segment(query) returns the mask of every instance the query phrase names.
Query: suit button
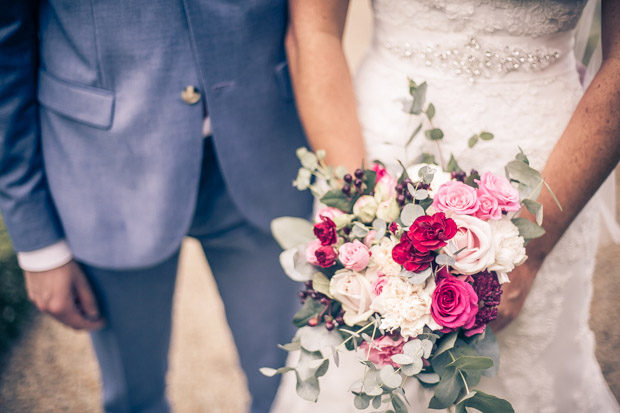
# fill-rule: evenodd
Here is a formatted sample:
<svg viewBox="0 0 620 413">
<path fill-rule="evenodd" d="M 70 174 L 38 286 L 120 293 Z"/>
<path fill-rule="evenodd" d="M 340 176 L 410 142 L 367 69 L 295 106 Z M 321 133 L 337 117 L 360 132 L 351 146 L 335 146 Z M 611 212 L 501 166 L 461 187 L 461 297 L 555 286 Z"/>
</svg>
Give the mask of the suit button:
<svg viewBox="0 0 620 413">
<path fill-rule="evenodd" d="M 184 102 L 188 104 L 192 105 L 200 101 L 201 96 L 199 90 L 193 86 L 189 85 L 184 88 L 181 94 L 181 97 Z"/>
</svg>

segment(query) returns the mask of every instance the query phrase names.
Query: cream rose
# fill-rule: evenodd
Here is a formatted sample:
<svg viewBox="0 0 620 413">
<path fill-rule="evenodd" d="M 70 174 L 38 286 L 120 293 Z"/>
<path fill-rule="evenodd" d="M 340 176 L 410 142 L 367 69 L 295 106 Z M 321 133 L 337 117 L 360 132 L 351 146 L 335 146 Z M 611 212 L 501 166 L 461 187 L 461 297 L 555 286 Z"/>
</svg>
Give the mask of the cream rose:
<svg viewBox="0 0 620 413">
<path fill-rule="evenodd" d="M 344 316 L 344 320 L 347 325 L 352 326 L 363 322 L 367 320 L 373 312 L 370 308 L 374 296 L 371 282 L 365 275 L 358 272 L 347 270 L 339 270 L 332 278 L 330 282 L 330 293 L 336 300 L 340 301 L 345 312 Z"/>
<path fill-rule="evenodd" d="M 517 266 L 522 264 L 527 258 L 526 251 L 524 245 L 524 239 L 519 234 L 518 228 L 506 217 L 499 220 L 493 220 L 489 221 L 492 232 L 493 241 L 495 253 L 495 258 L 493 263 L 489 265 L 488 269 L 497 273 L 500 284 L 502 284 L 509 281 L 508 273 L 512 271 Z"/>
<path fill-rule="evenodd" d="M 362 195 L 356 202 L 353 207 L 353 211 L 354 215 L 358 217 L 362 222 L 366 223 L 370 223 L 374 220 L 378 205 L 374 197 L 370 195 Z"/>
<path fill-rule="evenodd" d="M 495 256 L 492 232 L 490 225 L 486 222 L 472 216 L 455 214 L 451 216 L 457 225 L 458 229 L 456 234 L 444 249 L 448 253 L 452 255 L 457 251 L 463 249 L 459 254 L 455 256 L 456 263 L 452 267 L 458 273 L 471 275 L 485 270 L 488 266 L 494 262 Z"/>
<path fill-rule="evenodd" d="M 392 222 L 398 218 L 400 214 L 400 208 L 394 197 L 390 199 L 382 202 L 378 204 L 377 208 L 376 213 L 377 218 L 381 219 L 388 223 Z"/>
</svg>

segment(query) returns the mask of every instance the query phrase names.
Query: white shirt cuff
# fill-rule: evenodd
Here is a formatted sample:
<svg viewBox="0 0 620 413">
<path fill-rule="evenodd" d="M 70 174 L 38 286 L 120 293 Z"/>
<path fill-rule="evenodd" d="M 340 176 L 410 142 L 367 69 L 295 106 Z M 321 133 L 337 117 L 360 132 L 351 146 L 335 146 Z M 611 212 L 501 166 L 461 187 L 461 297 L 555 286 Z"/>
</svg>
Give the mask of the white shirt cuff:
<svg viewBox="0 0 620 413">
<path fill-rule="evenodd" d="M 68 263 L 73 257 L 70 248 L 65 240 L 61 240 L 53 244 L 43 248 L 26 252 L 18 252 L 17 255 L 18 264 L 24 271 L 39 272 L 48 271 L 62 266 Z"/>
</svg>

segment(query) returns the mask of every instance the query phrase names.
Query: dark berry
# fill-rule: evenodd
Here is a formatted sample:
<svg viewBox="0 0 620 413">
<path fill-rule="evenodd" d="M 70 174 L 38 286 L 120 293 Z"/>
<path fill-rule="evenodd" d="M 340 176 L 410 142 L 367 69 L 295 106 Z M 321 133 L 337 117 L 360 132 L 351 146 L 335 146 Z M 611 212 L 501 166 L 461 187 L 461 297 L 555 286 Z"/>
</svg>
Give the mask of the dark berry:
<svg viewBox="0 0 620 413">
<path fill-rule="evenodd" d="M 409 178 L 405 178 L 402 183 L 404 187 L 408 185 L 409 184 L 413 184 L 412 180 Z"/>
<path fill-rule="evenodd" d="M 308 319 L 308 325 L 311 327 L 316 327 L 314 326 L 318 325 L 318 319 L 315 317 Z"/>
<path fill-rule="evenodd" d="M 344 181 L 348 183 L 351 183 L 353 179 L 352 176 L 352 175 L 347 173 L 344 177 Z"/>
<path fill-rule="evenodd" d="M 328 304 L 330 300 L 326 297 L 322 297 L 322 299 L 321 297 L 319 301 L 321 305 L 326 305 Z"/>
<path fill-rule="evenodd" d="M 404 186 L 401 184 L 397 184 L 395 188 L 395 189 L 398 194 L 402 194 L 404 189 Z"/>
<path fill-rule="evenodd" d="M 344 185 L 342 188 L 342 192 L 345 194 L 349 195 L 351 191 L 351 187 L 348 185 Z"/>
<path fill-rule="evenodd" d="M 359 179 L 361 179 L 364 175 L 364 174 L 363 170 L 359 169 L 358 168 L 355 172 L 355 177 Z"/>
<path fill-rule="evenodd" d="M 311 289 L 312 287 L 312 281 L 306 281 L 304 284 L 306 288 Z"/>
<path fill-rule="evenodd" d="M 354 185 L 358 188 L 360 188 L 361 187 L 363 182 L 362 181 L 361 179 L 357 179 L 354 181 Z"/>
<path fill-rule="evenodd" d="M 336 317 L 335 320 L 339 325 L 343 325 L 344 324 L 344 320 L 342 316 L 340 316 L 340 315 Z"/>
<path fill-rule="evenodd" d="M 335 326 L 333 322 L 327 322 L 326 321 L 325 326 L 328 331 L 332 331 L 335 327 Z"/>
<path fill-rule="evenodd" d="M 300 291 L 298 294 L 299 298 L 303 299 L 306 298 L 307 293 L 303 291 Z"/>
<path fill-rule="evenodd" d="M 405 199 L 405 195 L 401 194 L 396 197 L 397 202 L 402 205 L 403 203 L 404 205 Z"/>
</svg>

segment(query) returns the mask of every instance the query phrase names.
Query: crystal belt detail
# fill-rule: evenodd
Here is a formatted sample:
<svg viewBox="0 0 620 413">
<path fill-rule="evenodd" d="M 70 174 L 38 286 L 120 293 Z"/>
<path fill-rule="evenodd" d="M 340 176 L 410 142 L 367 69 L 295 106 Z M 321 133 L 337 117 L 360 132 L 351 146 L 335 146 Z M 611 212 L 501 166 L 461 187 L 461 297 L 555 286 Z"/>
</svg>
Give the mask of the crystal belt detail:
<svg viewBox="0 0 620 413">
<path fill-rule="evenodd" d="M 417 49 L 407 42 L 401 43 L 386 41 L 383 44 L 386 49 L 401 58 L 424 63 L 427 67 L 439 68 L 450 71 L 459 76 L 466 76 L 471 84 L 481 77 L 489 78 L 495 75 L 504 75 L 517 71 L 540 71 L 557 62 L 561 55 L 560 49 L 537 48 L 532 50 L 519 47 L 482 47 L 479 41 L 473 37 L 460 47 L 449 48 L 436 44 Z"/>
</svg>

